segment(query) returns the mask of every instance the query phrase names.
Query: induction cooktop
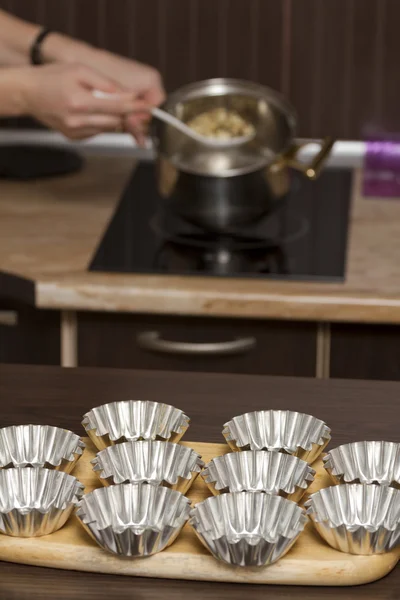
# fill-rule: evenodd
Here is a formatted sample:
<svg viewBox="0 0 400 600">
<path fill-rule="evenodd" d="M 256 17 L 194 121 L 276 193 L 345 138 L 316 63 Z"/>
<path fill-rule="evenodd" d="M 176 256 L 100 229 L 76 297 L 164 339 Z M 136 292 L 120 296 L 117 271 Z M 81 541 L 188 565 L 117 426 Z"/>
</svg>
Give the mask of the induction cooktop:
<svg viewBox="0 0 400 600">
<path fill-rule="evenodd" d="M 239 233 L 229 236 L 220 236 L 202 231 L 174 216 L 167 208 L 163 199 L 158 192 L 153 161 L 142 161 L 134 171 L 90 264 L 89 271 L 151 274 L 234 277 L 251 277 L 296 280 L 324 281 L 341 280 L 345 278 L 348 230 L 353 172 L 349 169 L 326 169 L 316 181 L 309 181 L 297 174 L 293 174 L 293 182 L 290 193 L 283 199 L 279 210 Z"/>
</svg>

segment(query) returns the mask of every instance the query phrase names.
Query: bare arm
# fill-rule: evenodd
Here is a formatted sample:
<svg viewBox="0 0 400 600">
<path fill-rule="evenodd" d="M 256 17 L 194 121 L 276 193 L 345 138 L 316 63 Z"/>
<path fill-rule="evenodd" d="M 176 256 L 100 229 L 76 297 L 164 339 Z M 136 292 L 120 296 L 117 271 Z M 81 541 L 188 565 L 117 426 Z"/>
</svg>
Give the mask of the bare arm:
<svg viewBox="0 0 400 600">
<path fill-rule="evenodd" d="M 0 11 L 0 66 L 20 66 L 29 64 L 29 48 L 41 28 L 36 25 L 27 23 L 1 10 Z"/>
<path fill-rule="evenodd" d="M 24 98 L 24 73 L 25 69 L 20 67 L 14 67 L 16 68 L 0 69 L 0 117 L 7 117 L 22 116 L 27 112 L 26 110 Z"/>
<path fill-rule="evenodd" d="M 138 62 L 94 47 L 86 43 L 52 31 L 42 42 L 40 50 L 43 66 L 37 67 L 30 66 L 30 50 L 35 39 L 41 30 L 40 26 L 28 23 L 0 9 L 0 67 L 10 67 L 0 69 L 0 116 L 17 116 L 23 114 L 30 114 L 71 136 L 78 137 L 77 132 L 64 123 L 69 113 L 66 111 L 61 121 L 50 118 L 41 109 L 41 104 L 46 105 L 47 97 L 56 98 L 50 91 L 58 84 L 68 97 L 72 96 L 71 90 L 67 91 L 68 84 L 78 94 L 77 86 L 72 84 L 78 79 L 81 87 L 93 87 L 82 81 L 82 70 L 75 74 L 78 64 L 86 69 L 84 73 L 92 72 L 91 81 L 95 74 L 102 76 L 103 87 L 111 87 L 122 96 L 122 103 L 115 112 L 113 124 L 109 118 L 95 121 L 91 127 L 86 126 L 90 119 L 87 115 L 84 120 L 86 125 L 81 127 L 79 136 L 92 135 L 100 130 L 109 130 L 117 121 L 121 124 L 139 140 L 143 139 L 143 130 L 149 117 L 148 107 L 160 104 L 165 96 L 161 78 L 156 69 Z M 125 100 L 127 92 L 134 101 L 130 112 L 126 111 Z M 32 82 L 43 80 L 45 84 L 41 90 Z M 34 89 L 39 101 L 32 102 L 32 89 Z M 107 108 L 96 106 L 98 110 Z M 88 109 L 86 97 L 85 109 Z M 53 66 L 56 70 L 48 70 Z M 60 76 L 56 82 L 58 72 Z"/>
<path fill-rule="evenodd" d="M 28 65 L 30 61 L 29 53 L 32 44 L 41 29 L 41 26 L 26 22 L 0 9 L 0 66 L 21 66 Z M 79 62 L 84 62 L 79 59 L 96 51 L 90 45 L 80 41 L 72 39 L 65 35 L 53 32 L 49 37 L 45 39 L 42 45 L 41 50 L 42 57 L 45 63 L 60 62 L 64 63 Z"/>
<path fill-rule="evenodd" d="M 0 9 L 0 116 L 19 116 L 29 114 L 35 116 L 44 122 L 64 132 L 71 137 L 80 137 L 80 129 L 84 129 L 83 133 L 96 129 L 96 124 L 101 129 L 115 128 L 125 114 L 134 108 L 132 94 L 125 93 L 121 97 L 121 102 L 112 107 L 115 111 L 115 115 L 110 115 L 110 105 L 100 106 L 90 93 L 91 88 L 99 87 L 116 92 L 120 89 L 111 79 L 77 64 L 76 56 L 90 46 L 58 33 L 52 33 L 42 44 L 41 53 L 44 63 L 60 63 L 57 65 L 36 67 L 30 66 L 30 49 L 34 40 L 42 27 L 23 21 Z M 92 125 L 93 116 L 87 115 L 84 120 L 81 113 L 86 111 L 94 111 L 99 116 Z"/>
</svg>

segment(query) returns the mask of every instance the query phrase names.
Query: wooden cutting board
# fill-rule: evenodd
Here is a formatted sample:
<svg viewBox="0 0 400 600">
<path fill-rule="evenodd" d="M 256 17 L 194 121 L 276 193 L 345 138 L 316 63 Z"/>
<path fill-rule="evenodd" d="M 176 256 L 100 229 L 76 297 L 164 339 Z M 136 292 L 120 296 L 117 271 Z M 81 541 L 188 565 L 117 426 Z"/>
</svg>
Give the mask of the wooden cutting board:
<svg viewBox="0 0 400 600">
<path fill-rule="evenodd" d="M 186 525 L 173 545 L 163 552 L 144 559 L 119 558 L 102 550 L 91 540 L 74 515 L 63 529 L 48 536 L 24 539 L 0 535 L 0 560 L 32 565 L 64 569 L 149 577 L 230 582 L 269 584 L 342 586 L 363 584 L 382 578 L 394 568 L 400 558 L 400 549 L 384 555 L 366 556 L 357 556 L 339 552 L 326 545 L 309 523 L 292 549 L 285 557 L 273 565 L 263 568 L 240 568 L 227 566 L 213 558 L 197 539 L 190 526 Z M 91 469 L 90 461 L 95 455 L 94 445 L 86 438 L 87 447 L 73 474 L 84 484 L 87 492 L 101 485 Z M 200 453 L 206 462 L 216 456 L 226 453 L 228 449 L 226 444 L 196 443 L 187 442 L 183 443 Z M 311 492 L 332 484 L 319 459 L 313 466 L 317 471 L 316 479 L 310 489 Z M 193 502 L 198 502 L 211 494 L 199 476 L 188 494 Z"/>
</svg>

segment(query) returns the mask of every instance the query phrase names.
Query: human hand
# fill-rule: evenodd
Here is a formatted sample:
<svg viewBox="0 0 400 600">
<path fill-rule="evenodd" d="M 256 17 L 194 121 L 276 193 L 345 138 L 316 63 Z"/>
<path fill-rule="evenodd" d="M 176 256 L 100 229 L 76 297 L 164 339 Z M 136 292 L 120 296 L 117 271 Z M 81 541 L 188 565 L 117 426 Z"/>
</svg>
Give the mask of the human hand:
<svg viewBox="0 0 400 600">
<path fill-rule="evenodd" d="M 124 92 L 113 80 L 85 66 L 72 64 L 57 64 L 31 68 L 21 69 L 24 73 L 24 79 L 21 93 L 25 112 L 33 116 L 46 125 L 58 130 L 68 137 L 74 139 L 83 139 L 105 131 L 114 131 L 120 129 L 123 124 L 123 120 L 134 111 L 142 108 L 146 105 L 135 100 L 132 92 Z M 94 89 L 111 95 L 108 97 L 99 97 L 93 94 Z"/>
<path fill-rule="evenodd" d="M 144 142 L 144 132 L 150 117 L 150 110 L 140 110 L 141 105 L 151 107 L 160 105 L 165 100 L 165 93 L 161 77 L 157 70 L 147 65 L 104 51 L 89 47 L 83 47 L 80 53 L 79 59 L 85 65 L 95 69 L 99 73 L 112 79 L 121 89 L 132 93 L 136 101 L 135 111 L 125 117 L 124 122 L 125 130 L 133 134 L 140 144 Z"/>
</svg>

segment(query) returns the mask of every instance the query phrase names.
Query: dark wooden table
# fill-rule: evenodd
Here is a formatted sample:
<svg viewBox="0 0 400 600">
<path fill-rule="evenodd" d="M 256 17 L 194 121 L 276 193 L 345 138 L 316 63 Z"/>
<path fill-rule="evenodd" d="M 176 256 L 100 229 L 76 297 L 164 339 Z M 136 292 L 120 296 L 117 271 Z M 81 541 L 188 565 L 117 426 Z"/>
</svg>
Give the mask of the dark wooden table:
<svg viewBox="0 0 400 600">
<path fill-rule="evenodd" d="M 192 424 L 186 436 L 187 440 L 222 442 L 221 433 L 222 424 L 234 415 L 251 410 L 266 408 L 284 408 L 307 412 L 325 420 L 333 429 L 333 444 L 365 439 L 381 439 L 399 441 L 400 383 L 352 381 L 319 381 L 315 380 L 245 376 L 128 371 L 124 370 L 64 369 L 56 367 L 0 366 L 0 386 L 1 426 L 29 423 L 51 424 L 81 431 L 81 415 L 93 406 L 110 401 L 130 398 L 163 401 L 184 409 L 192 419 Z M 284 600 L 334 598 L 340 599 L 395 600 L 400 599 L 400 568 L 396 569 L 381 581 L 365 586 L 348 588 L 261 586 L 137 578 L 91 574 L 17 565 L 2 562 L 0 566 L 0 599 L 61 600 L 71 598 L 100 599 L 104 598 L 145 600 L 151 598 L 201 600 L 211 598 L 233 600 L 273 599 Z"/>
</svg>

